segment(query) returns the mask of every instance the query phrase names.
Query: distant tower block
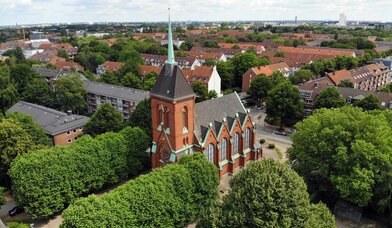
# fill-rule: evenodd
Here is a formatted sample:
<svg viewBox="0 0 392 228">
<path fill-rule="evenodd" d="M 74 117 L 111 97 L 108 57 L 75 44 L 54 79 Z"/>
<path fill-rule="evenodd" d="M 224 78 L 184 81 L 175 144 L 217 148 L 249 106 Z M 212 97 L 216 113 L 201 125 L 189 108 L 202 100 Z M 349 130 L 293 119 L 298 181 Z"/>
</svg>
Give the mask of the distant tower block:
<svg viewBox="0 0 392 228">
<path fill-rule="evenodd" d="M 347 18 L 345 14 L 341 13 L 339 17 L 339 21 L 338 25 L 343 27 L 347 26 Z"/>
<path fill-rule="evenodd" d="M 297 21 L 298 17 L 296 15 L 295 17 L 295 24 L 297 24 Z"/>
</svg>

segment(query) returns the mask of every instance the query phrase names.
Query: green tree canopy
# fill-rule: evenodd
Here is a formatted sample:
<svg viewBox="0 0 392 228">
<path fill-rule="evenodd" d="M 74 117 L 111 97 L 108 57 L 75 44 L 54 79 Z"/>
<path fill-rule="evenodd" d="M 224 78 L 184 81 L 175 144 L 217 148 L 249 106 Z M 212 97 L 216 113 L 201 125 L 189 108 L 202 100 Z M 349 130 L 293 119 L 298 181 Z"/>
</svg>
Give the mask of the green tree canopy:
<svg viewBox="0 0 392 228">
<path fill-rule="evenodd" d="M 16 112 L 12 113 L 7 114 L 6 118 L 14 120 L 19 123 L 22 128 L 26 131 L 31 138 L 34 143 L 38 146 L 51 146 L 52 142 L 45 130 L 35 121 L 33 119 L 31 116 L 22 113 Z"/>
<path fill-rule="evenodd" d="M 392 133 L 392 113 L 389 111 L 368 113 L 356 108 L 346 106 L 339 109 L 319 109 L 311 116 L 296 125 L 297 133 L 292 136 L 293 145 L 289 152 L 289 157 L 293 164 L 293 169 L 299 173 L 305 180 L 311 193 L 330 203 L 339 198 L 344 199 L 362 207 L 370 204 L 380 212 L 390 208 L 392 187 L 390 181 L 392 162 L 392 141 L 390 137 Z"/>
<path fill-rule="evenodd" d="M 232 62 L 233 61 L 228 61 L 224 62 L 218 62 L 217 65 L 217 70 L 221 78 L 222 89 L 224 90 L 232 88 L 234 85 L 234 66 Z"/>
<path fill-rule="evenodd" d="M 123 127 L 123 122 L 121 113 L 116 110 L 112 105 L 108 103 L 104 103 L 99 106 L 98 109 L 92 116 L 84 127 L 83 132 L 90 135 L 95 136 L 109 131 L 116 132 L 120 131 Z"/>
<path fill-rule="evenodd" d="M 251 52 L 243 53 L 235 55 L 230 61 L 234 62 L 233 63 L 234 69 L 234 86 L 237 87 L 241 87 L 243 74 L 253 67 L 258 66 L 262 66 L 270 64 L 269 60 L 265 58 L 257 58 L 256 54 Z"/>
<path fill-rule="evenodd" d="M 364 98 L 360 100 L 358 100 L 354 102 L 354 106 L 360 107 L 364 110 L 374 110 L 381 109 L 380 103 L 381 103 L 377 96 L 373 94 L 370 94 Z"/>
<path fill-rule="evenodd" d="M 315 100 L 315 107 L 318 108 L 336 108 L 344 106 L 346 103 L 344 99 L 340 96 L 339 92 L 336 87 L 329 87 L 321 91 Z"/>
<path fill-rule="evenodd" d="M 123 86 L 132 88 L 141 89 L 142 87 L 142 83 L 140 79 L 134 74 L 130 72 L 124 75 L 121 80 L 121 83 Z"/>
<path fill-rule="evenodd" d="M 267 107 L 266 111 L 268 116 L 280 118 L 280 128 L 282 128 L 284 124 L 289 125 L 293 125 L 297 121 L 302 118 L 304 110 L 304 106 L 303 101 L 301 98 L 299 90 L 288 81 L 285 81 L 275 86 L 269 93 L 267 101 Z"/>
<path fill-rule="evenodd" d="M 152 129 L 151 131 L 152 124 L 151 107 L 151 103 L 150 99 L 144 99 L 143 101 L 139 102 L 135 109 L 132 113 L 130 117 L 126 123 L 133 127 L 138 127 L 146 132 L 146 133 L 151 139 L 152 135 Z"/>
<path fill-rule="evenodd" d="M 268 97 L 268 93 L 271 89 L 273 87 L 271 79 L 265 75 L 258 75 L 251 83 L 251 85 L 247 93 L 253 97 L 259 99 L 264 100 Z"/>
<path fill-rule="evenodd" d="M 196 98 L 196 102 L 199 102 L 204 101 L 208 99 L 208 91 L 207 87 L 201 82 L 197 81 L 193 83 L 192 82 L 192 86 L 191 84 L 193 90 L 197 96 Z"/>
<path fill-rule="evenodd" d="M 228 195 L 224 197 L 223 202 L 217 206 L 218 208 L 208 212 L 209 213 L 197 227 L 307 227 L 311 228 L 316 227 L 335 227 L 334 217 L 325 205 L 321 204 L 313 205 L 310 201 L 306 186 L 303 180 L 297 173 L 286 166 L 278 163 L 270 159 L 249 164 L 247 167 L 234 176 L 230 184 L 230 189 Z"/>
<path fill-rule="evenodd" d="M 11 81 L 10 77 L 10 73 L 8 67 L 4 66 L 0 67 L 0 108 L 3 115 L 5 115 L 5 111 L 18 101 L 19 97 L 19 94 L 16 87 Z"/>
<path fill-rule="evenodd" d="M 310 80 L 314 76 L 312 72 L 310 70 L 302 69 L 298 71 L 293 75 L 294 76 L 289 77 L 289 81 L 290 80 L 292 84 L 297 85 L 305 82 Z"/>
<path fill-rule="evenodd" d="M 2 119 L 0 122 L 0 156 L 1 160 L 0 164 L 3 168 L 8 169 L 11 163 L 18 155 L 26 153 L 31 149 L 35 148 L 35 145 L 31 137 L 23 127 L 17 121 L 10 119 Z"/>
<path fill-rule="evenodd" d="M 345 79 L 339 82 L 341 83 L 338 84 L 338 88 L 339 87 L 354 88 L 354 84 L 348 79 Z"/>
<path fill-rule="evenodd" d="M 26 88 L 22 95 L 22 99 L 25 101 L 41 105 L 47 107 L 55 107 L 55 95 L 52 90 L 52 89 L 46 81 L 45 79 L 41 78 L 34 78 L 26 87 Z"/>
<path fill-rule="evenodd" d="M 22 93 L 25 89 L 28 84 L 35 78 L 39 76 L 38 75 L 35 71 L 32 70 L 30 65 L 24 63 L 22 64 L 18 64 L 11 67 L 10 72 L 10 77 L 17 87 L 19 93 Z"/>
<path fill-rule="evenodd" d="M 56 99 L 56 105 L 60 110 L 65 112 L 71 110 L 77 113 L 84 113 L 87 108 L 86 96 L 86 92 L 83 81 L 80 79 L 79 75 L 69 75 L 60 78 L 54 82 L 54 88 Z"/>
</svg>

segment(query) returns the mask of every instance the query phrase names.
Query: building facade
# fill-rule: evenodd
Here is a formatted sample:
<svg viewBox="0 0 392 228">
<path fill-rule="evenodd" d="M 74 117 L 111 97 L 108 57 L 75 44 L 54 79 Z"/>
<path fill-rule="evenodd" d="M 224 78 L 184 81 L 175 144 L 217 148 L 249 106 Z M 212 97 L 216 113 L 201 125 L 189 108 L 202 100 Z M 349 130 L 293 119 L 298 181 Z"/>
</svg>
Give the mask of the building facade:
<svg viewBox="0 0 392 228">
<path fill-rule="evenodd" d="M 249 111 L 245 109 L 236 93 L 199 103 L 195 104 L 195 95 L 192 89 L 174 58 L 173 46 L 169 41 L 168 50 L 168 58 L 162 69 L 155 85 L 152 89 L 151 94 L 152 128 L 153 134 L 152 151 L 152 168 L 158 168 L 177 161 L 180 158 L 185 155 L 197 152 L 203 153 L 211 163 L 217 167 L 220 176 L 229 173 L 234 173 L 237 167 L 243 166 L 250 160 L 255 160 L 261 157 L 260 146 L 255 140 L 254 124 L 251 119 Z M 169 30 L 168 39 L 171 40 L 171 25 L 169 21 Z"/>
</svg>

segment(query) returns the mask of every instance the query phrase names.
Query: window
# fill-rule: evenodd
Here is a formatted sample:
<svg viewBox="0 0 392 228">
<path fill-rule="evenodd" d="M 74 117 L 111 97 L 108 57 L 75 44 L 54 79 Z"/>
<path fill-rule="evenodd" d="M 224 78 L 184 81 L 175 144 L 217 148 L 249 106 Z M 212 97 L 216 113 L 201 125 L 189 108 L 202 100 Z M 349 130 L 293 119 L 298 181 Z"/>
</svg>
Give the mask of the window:
<svg viewBox="0 0 392 228">
<path fill-rule="evenodd" d="M 233 148 L 233 154 L 237 154 L 239 150 L 239 133 L 235 133 L 234 137 Z"/>
<path fill-rule="evenodd" d="M 159 120 L 158 125 L 162 123 L 163 125 L 164 121 L 164 108 L 163 106 L 159 106 L 158 109 L 158 118 Z"/>
<path fill-rule="evenodd" d="M 227 139 L 225 138 L 223 138 L 221 142 L 220 160 L 225 160 L 227 157 Z"/>
<path fill-rule="evenodd" d="M 73 129 L 74 134 L 77 130 L 78 129 Z"/>
<path fill-rule="evenodd" d="M 71 133 L 71 131 L 67 131 L 67 135 L 70 135 Z"/>
<path fill-rule="evenodd" d="M 165 107 L 165 126 L 166 128 L 170 128 L 169 124 L 170 124 L 169 110 L 168 107 Z"/>
<path fill-rule="evenodd" d="M 245 132 L 245 148 L 249 148 L 250 146 L 250 130 L 248 127 Z"/>
<path fill-rule="evenodd" d="M 72 139 L 68 139 L 67 142 L 69 145 L 72 141 Z"/>
<path fill-rule="evenodd" d="M 183 129 L 186 129 L 184 128 L 188 129 L 188 108 L 185 106 L 182 111 L 182 117 Z"/>
<path fill-rule="evenodd" d="M 209 162 L 210 161 L 212 163 L 214 163 L 214 144 L 210 143 L 212 144 L 209 144 L 207 149 L 206 156 Z"/>
</svg>

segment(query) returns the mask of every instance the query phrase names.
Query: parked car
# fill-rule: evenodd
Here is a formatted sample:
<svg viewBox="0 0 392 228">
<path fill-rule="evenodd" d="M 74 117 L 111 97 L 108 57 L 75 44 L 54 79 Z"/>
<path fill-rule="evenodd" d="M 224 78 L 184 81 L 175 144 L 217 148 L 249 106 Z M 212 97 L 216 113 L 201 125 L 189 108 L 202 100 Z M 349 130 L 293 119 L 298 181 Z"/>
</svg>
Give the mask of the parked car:
<svg viewBox="0 0 392 228">
<path fill-rule="evenodd" d="M 273 135 L 274 134 L 280 135 L 287 136 L 287 134 L 284 130 L 278 129 L 277 129 L 273 131 Z"/>
<path fill-rule="evenodd" d="M 287 133 L 290 135 L 296 133 L 296 129 L 292 128 L 294 129 L 290 129 Z"/>
<path fill-rule="evenodd" d="M 25 211 L 23 207 L 19 206 L 17 206 L 13 208 L 8 212 L 9 216 L 15 216 L 24 212 Z"/>
</svg>

